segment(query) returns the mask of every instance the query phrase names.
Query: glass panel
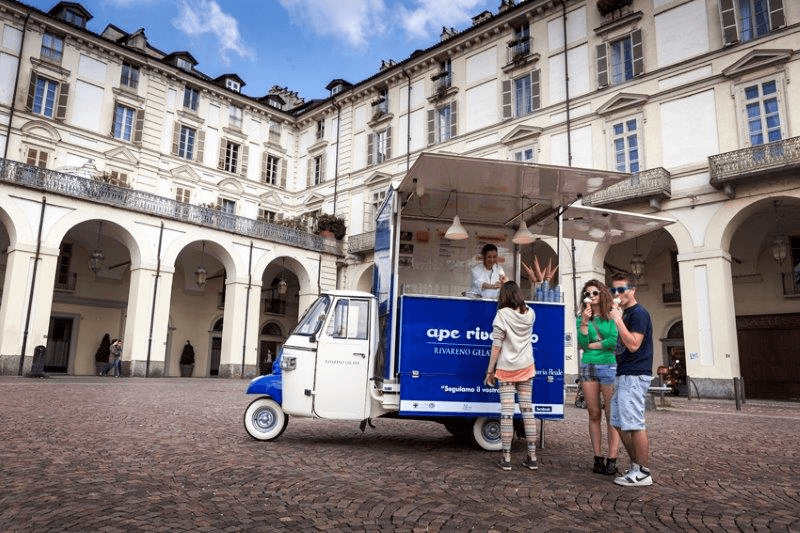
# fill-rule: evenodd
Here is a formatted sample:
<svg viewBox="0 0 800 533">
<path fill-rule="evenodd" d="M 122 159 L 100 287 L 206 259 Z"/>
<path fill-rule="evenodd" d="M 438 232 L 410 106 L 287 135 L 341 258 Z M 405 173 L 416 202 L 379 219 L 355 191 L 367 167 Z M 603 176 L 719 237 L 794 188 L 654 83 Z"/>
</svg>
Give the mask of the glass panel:
<svg viewBox="0 0 800 533">
<path fill-rule="evenodd" d="M 772 94 L 776 92 L 777 87 L 776 83 L 773 79 L 772 81 L 766 82 L 762 84 L 762 94 L 765 95 Z"/>
<path fill-rule="evenodd" d="M 322 296 L 313 303 L 305 313 L 293 330 L 292 334 L 304 335 L 309 336 L 317 332 L 323 321 L 324 317 L 328 310 L 331 302 L 329 296 Z"/>
<path fill-rule="evenodd" d="M 751 99 L 758 98 L 759 95 L 758 86 L 751 86 L 745 88 L 745 95 L 746 99 L 750 100 Z"/>
</svg>

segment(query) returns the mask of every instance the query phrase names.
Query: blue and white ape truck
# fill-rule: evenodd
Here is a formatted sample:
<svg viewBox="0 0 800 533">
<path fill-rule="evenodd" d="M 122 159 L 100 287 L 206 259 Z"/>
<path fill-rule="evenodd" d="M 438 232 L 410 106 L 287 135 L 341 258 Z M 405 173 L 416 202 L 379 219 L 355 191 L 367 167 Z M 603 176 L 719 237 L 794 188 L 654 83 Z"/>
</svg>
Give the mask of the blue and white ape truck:
<svg viewBox="0 0 800 533">
<path fill-rule="evenodd" d="M 522 247 L 514 241 L 532 242 L 515 234 L 521 220 L 542 235 L 618 242 L 663 225 L 663 219 L 570 205 L 582 195 L 594 192 L 629 177 L 621 173 L 422 153 L 399 185 L 391 186 L 376 218 L 372 293 L 340 290 L 326 291 L 307 309 L 284 343 L 271 373 L 250 381 L 246 394 L 256 396 L 244 413 L 244 427 L 253 438 L 266 441 L 277 439 L 285 430 L 290 416 L 361 422 L 361 429 L 373 419 L 384 417 L 437 421 L 455 435 L 471 436 L 481 449 L 500 450 L 499 397 L 497 389 L 482 384 L 490 355 L 492 324 L 497 303 L 470 295 L 470 272 L 484 243 L 496 244 L 507 276 L 519 280 Z M 537 419 L 563 419 L 564 387 L 565 305 L 559 302 L 530 302 L 536 316 L 532 331 L 535 350 L 534 408 Z M 467 239 L 447 240 L 445 234 L 455 216 L 467 227 Z"/>
</svg>

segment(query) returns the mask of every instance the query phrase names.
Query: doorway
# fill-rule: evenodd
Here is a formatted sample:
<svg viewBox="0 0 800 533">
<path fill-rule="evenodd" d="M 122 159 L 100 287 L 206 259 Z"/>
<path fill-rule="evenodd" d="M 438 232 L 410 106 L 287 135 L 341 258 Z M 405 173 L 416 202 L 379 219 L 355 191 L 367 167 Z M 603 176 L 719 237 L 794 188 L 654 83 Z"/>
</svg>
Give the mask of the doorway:
<svg viewBox="0 0 800 533">
<path fill-rule="evenodd" d="M 51 317 L 49 325 L 47 345 L 47 353 L 44 368 L 44 372 L 59 373 L 67 373 L 69 365 L 69 359 L 74 319 L 66 317 Z"/>
<path fill-rule="evenodd" d="M 259 375 L 266 375 L 272 373 L 272 367 L 278 352 L 283 343 L 282 331 L 280 325 L 274 322 L 270 322 L 264 325 L 260 333 L 259 344 L 259 352 L 258 367 Z"/>
<path fill-rule="evenodd" d="M 216 321 L 212 329 L 211 344 L 209 375 L 212 376 L 218 376 L 219 372 L 221 357 L 222 336 L 223 326 L 223 319 L 221 318 Z"/>
</svg>

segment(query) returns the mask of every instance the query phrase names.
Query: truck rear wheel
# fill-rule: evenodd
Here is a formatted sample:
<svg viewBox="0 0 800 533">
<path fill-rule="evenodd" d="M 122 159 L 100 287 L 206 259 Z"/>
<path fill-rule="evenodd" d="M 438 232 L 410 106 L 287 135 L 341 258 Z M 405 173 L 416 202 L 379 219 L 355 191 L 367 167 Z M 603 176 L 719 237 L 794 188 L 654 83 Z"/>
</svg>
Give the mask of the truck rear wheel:
<svg viewBox="0 0 800 533">
<path fill-rule="evenodd" d="M 288 417 L 282 409 L 280 405 L 272 399 L 267 397 L 260 397 L 251 402 L 244 414 L 244 426 L 250 436 L 255 439 L 264 441 L 268 441 L 276 439 L 284 432 L 288 424 Z"/>
<path fill-rule="evenodd" d="M 499 418 L 479 417 L 473 424 L 473 437 L 476 444 L 481 448 L 488 451 L 500 451 L 502 447 L 500 424 Z"/>
</svg>

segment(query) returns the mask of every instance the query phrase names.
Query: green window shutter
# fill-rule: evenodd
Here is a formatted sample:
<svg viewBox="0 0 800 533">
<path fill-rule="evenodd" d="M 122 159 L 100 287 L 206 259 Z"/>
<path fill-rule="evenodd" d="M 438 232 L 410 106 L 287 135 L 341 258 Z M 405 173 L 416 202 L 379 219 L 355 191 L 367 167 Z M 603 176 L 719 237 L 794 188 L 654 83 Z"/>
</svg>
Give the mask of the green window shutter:
<svg viewBox="0 0 800 533">
<path fill-rule="evenodd" d="M 604 43 L 596 47 L 597 59 L 597 65 L 598 87 L 600 88 L 608 86 L 609 81 L 608 80 L 607 51 L 607 45 Z"/>
<path fill-rule="evenodd" d="M 179 151 L 179 145 L 181 126 L 179 122 L 175 122 L 173 131 L 172 150 L 172 155 L 177 156 Z"/>
<path fill-rule="evenodd" d="M 435 135 L 435 110 L 427 110 L 427 123 L 428 141 L 427 143 L 429 146 L 435 144 L 436 140 Z"/>
<path fill-rule="evenodd" d="M 59 89 L 58 104 L 56 114 L 56 118 L 60 120 L 64 120 L 66 116 L 67 107 L 69 92 L 69 84 L 65 83 L 61 83 Z"/>
<path fill-rule="evenodd" d="M 729 45 L 738 42 L 738 32 L 735 9 L 734 0 L 719 0 L 718 4 L 724 45 Z"/>
<path fill-rule="evenodd" d="M 196 157 L 195 159 L 198 163 L 203 164 L 204 158 L 205 132 L 202 130 L 198 130 L 196 133 L 197 146 L 195 151 Z"/>
<path fill-rule="evenodd" d="M 386 131 L 386 158 L 387 160 L 391 158 L 392 133 L 392 129 L 390 126 Z"/>
<path fill-rule="evenodd" d="M 367 166 L 372 166 L 374 163 L 374 158 L 373 154 L 374 146 L 374 134 L 370 132 L 367 136 Z"/>
<path fill-rule="evenodd" d="M 29 86 L 29 91 L 27 96 L 26 105 L 26 109 L 29 113 L 32 110 L 35 94 L 36 83 L 37 79 L 37 75 L 32 71 Z"/>
<path fill-rule="evenodd" d="M 144 114 L 145 114 L 144 110 L 136 110 L 135 125 L 134 129 L 133 142 L 141 146 L 143 134 Z"/>
<path fill-rule="evenodd" d="M 642 31 L 637 29 L 631 33 L 633 64 L 633 73 L 634 77 L 642 75 L 644 71 L 643 52 L 642 35 Z"/>
<path fill-rule="evenodd" d="M 512 117 L 512 103 L 511 80 L 502 80 L 502 118 L 507 119 Z"/>
<path fill-rule="evenodd" d="M 451 113 L 451 128 L 450 137 L 453 138 L 457 136 L 457 102 L 453 101 L 450 105 Z"/>
<path fill-rule="evenodd" d="M 533 110 L 541 108 L 540 85 L 540 70 L 537 69 L 531 72 L 530 76 L 531 82 L 531 90 L 532 108 Z"/>
<path fill-rule="evenodd" d="M 772 31 L 778 28 L 785 26 L 785 19 L 782 0 L 769 0 L 768 4 L 769 8 L 770 24 L 770 30 Z"/>
<path fill-rule="evenodd" d="M 249 160 L 249 145 L 243 144 L 241 146 L 240 171 L 240 175 L 245 178 L 247 175 Z"/>
</svg>

